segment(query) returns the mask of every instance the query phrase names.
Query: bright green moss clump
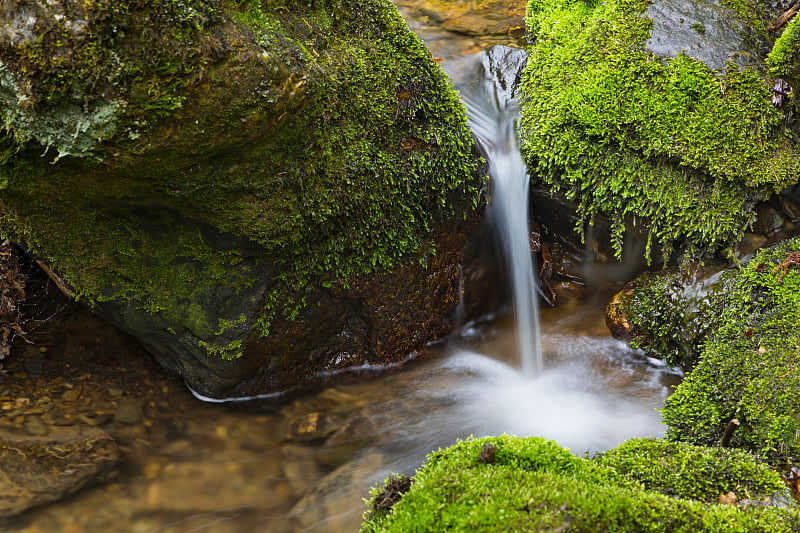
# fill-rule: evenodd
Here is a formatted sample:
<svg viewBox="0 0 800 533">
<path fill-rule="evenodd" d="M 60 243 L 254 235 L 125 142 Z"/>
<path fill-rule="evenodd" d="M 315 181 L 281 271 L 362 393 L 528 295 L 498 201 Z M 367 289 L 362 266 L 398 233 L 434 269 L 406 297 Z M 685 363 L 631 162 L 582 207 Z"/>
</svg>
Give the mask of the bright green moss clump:
<svg viewBox="0 0 800 533">
<path fill-rule="evenodd" d="M 522 149 L 532 175 L 577 201 L 583 221 L 590 223 L 599 213 L 611 217 L 616 249 L 620 252 L 624 230 L 643 225 L 648 229 L 648 250 L 657 243 L 668 255 L 676 243 L 688 242 L 695 251 L 727 245 L 736 240 L 753 220 L 753 204 L 796 181 L 800 168 L 800 154 L 784 129 L 784 115 L 771 105 L 769 87 L 754 70 L 740 70 L 730 63 L 724 75 L 685 55 L 660 60 L 645 49 L 652 22 L 643 16 L 648 3 L 643 0 L 612 0 L 600 3 L 575 0 L 531 0 L 526 18 L 533 43 L 523 78 Z"/>
<path fill-rule="evenodd" d="M 712 445 L 718 443 L 730 420 L 737 419 L 740 423 L 731 440 L 732 445 L 747 448 L 778 461 L 800 455 L 800 239 L 794 239 L 762 252 L 740 269 L 726 289 L 726 297 L 714 308 L 720 317 L 720 324 L 705 340 L 699 363 L 667 401 L 663 410 L 664 422 L 670 426 L 668 438 L 704 445 Z"/>
<path fill-rule="evenodd" d="M 652 441 L 633 441 L 598 459 L 590 460 L 576 457 L 554 443 L 540 438 L 520 438 L 506 435 L 466 441 L 432 454 L 417 472 L 410 488 L 390 510 L 368 511 L 362 532 L 505 531 L 650 531 L 657 532 L 732 531 L 790 532 L 800 527 L 800 515 L 795 508 L 751 505 L 747 508 L 703 502 L 716 500 L 715 491 L 740 490 L 739 494 L 763 498 L 778 490 L 780 481 L 776 474 L 743 453 L 727 454 Z M 672 466 L 699 467 L 703 474 L 716 477 L 712 482 L 695 478 L 699 472 L 657 479 L 659 466 L 649 464 L 661 461 L 666 468 Z M 493 461 L 480 460 L 481 452 L 487 443 L 495 446 Z M 709 465 L 719 457 L 724 457 L 717 468 Z"/>
<path fill-rule="evenodd" d="M 647 490 L 677 497 L 713 503 L 718 501 L 720 495 L 732 492 L 740 499 L 757 500 L 788 492 L 787 487 L 777 472 L 745 451 L 728 448 L 694 446 L 690 444 L 653 439 L 632 439 L 596 458 L 597 462 L 617 470 L 625 479 L 642 483 Z"/>
<path fill-rule="evenodd" d="M 767 62 L 770 68 L 771 75 L 778 77 L 786 77 L 797 76 L 798 72 L 798 60 L 800 60 L 800 18 L 796 17 L 789 21 L 767 57 Z"/>
</svg>

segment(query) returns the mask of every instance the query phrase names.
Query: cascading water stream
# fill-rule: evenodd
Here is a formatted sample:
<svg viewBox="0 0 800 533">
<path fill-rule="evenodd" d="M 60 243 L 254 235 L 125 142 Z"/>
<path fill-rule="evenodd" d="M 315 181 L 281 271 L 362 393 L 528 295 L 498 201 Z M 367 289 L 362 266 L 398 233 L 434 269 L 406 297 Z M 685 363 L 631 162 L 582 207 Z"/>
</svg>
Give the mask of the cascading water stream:
<svg viewBox="0 0 800 533">
<path fill-rule="evenodd" d="M 469 122 L 489 162 L 489 173 L 492 180 L 492 200 L 491 207 L 511 285 L 521 371 L 528 377 L 539 376 L 543 367 L 538 302 L 538 292 L 529 240 L 528 212 L 529 178 L 518 147 L 516 120 L 519 110 L 514 94 L 515 78 L 524 57 L 511 48 L 497 46 L 483 56 L 484 82 L 480 87 L 463 89 L 460 94 L 468 110 Z"/>
</svg>

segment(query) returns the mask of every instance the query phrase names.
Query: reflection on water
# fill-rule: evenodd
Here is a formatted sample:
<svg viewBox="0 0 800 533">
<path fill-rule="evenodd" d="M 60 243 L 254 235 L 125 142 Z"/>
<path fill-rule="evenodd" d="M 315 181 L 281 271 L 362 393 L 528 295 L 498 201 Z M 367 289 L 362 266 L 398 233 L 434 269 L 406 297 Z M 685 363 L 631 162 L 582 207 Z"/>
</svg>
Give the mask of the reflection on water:
<svg viewBox="0 0 800 533">
<path fill-rule="evenodd" d="M 432 347 L 402 369 L 365 381 L 339 384 L 311 395 L 223 405 L 197 402 L 188 391 L 174 388 L 172 377 L 152 370 L 147 377 L 136 379 L 152 385 L 148 393 L 156 404 L 147 407 L 144 427 L 109 427 L 128 458 L 112 481 L 83 491 L 65 500 L 29 512 L 0 527 L 5 532 L 67 533 L 146 532 L 182 533 L 198 531 L 226 533 L 340 532 L 357 530 L 369 489 L 392 472 L 411 474 L 430 452 L 468 437 L 509 433 L 550 437 L 579 455 L 603 450 L 634 436 L 660 436 L 664 430 L 658 412 L 676 376 L 602 332 L 602 307 L 575 300 L 573 308 L 547 309 L 543 315 L 545 369 L 537 379 L 527 378 L 509 364 L 516 348 L 510 317 L 467 328 L 447 345 Z M 84 335 L 75 321 L 65 323 L 71 336 Z M 98 390 L 107 387 L 100 372 L 94 378 Z M 164 397 L 151 397 L 164 388 Z M 103 345 L 86 349 L 102 352 Z"/>
</svg>

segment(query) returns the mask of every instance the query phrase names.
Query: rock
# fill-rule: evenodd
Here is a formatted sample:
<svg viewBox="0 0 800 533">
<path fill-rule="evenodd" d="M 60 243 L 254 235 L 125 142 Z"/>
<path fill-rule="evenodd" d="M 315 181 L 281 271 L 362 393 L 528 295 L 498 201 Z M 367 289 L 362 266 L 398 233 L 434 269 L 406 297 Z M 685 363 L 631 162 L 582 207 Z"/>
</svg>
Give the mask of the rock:
<svg viewBox="0 0 800 533">
<path fill-rule="evenodd" d="M 379 480 L 374 479 L 375 473 L 386 460 L 379 452 L 369 452 L 341 466 L 315 483 L 295 505 L 291 512 L 300 529 L 310 529 L 324 521 L 327 527 L 333 531 L 347 531 L 353 529 L 352 524 L 358 522 L 358 518 L 364 510 L 359 507 L 355 507 L 346 503 L 358 500 L 362 488 Z"/>
<path fill-rule="evenodd" d="M 612 298 L 607 305 L 605 311 L 605 321 L 608 328 L 614 338 L 629 342 L 631 338 L 633 330 L 633 326 L 629 321 L 627 315 L 627 308 L 629 301 L 633 294 L 633 287 L 629 284 L 622 290 L 614 294 Z"/>
<path fill-rule="evenodd" d="M 665 361 L 667 364 L 689 370 L 697 364 L 706 336 L 718 326 L 720 318 L 715 306 L 724 295 L 731 273 L 718 266 L 708 265 L 691 275 L 674 269 L 667 269 L 656 272 L 646 272 L 627 284 L 623 289 L 614 295 L 606 308 L 606 324 L 614 337 L 631 343 L 634 347 L 643 349 L 648 356 Z"/>
<path fill-rule="evenodd" d="M 419 9 L 423 15 L 436 22 L 445 30 L 472 36 L 480 36 L 492 34 L 509 34 L 524 25 L 525 0 L 493 0 L 488 2 L 461 2 L 443 1 L 423 2 L 424 6 Z"/>
<path fill-rule="evenodd" d="M 33 378 L 37 378 L 41 376 L 43 372 L 43 365 L 46 358 L 46 348 L 44 351 L 37 349 L 23 359 L 23 367 L 28 375 Z"/>
<path fill-rule="evenodd" d="M 217 398 L 283 391 L 325 379 L 331 373 L 400 361 L 453 330 L 455 309 L 463 293 L 477 289 L 482 268 L 467 264 L 469 237 L 477 232 L 482 215 L 483 173 L 462 108 L 449 81 L 391 4 L 382 1 L 274 4 L 157 0 L 143 8 L 69 0 L 56 4 L 38 1 L 2 5 L 3 20 L 10 22 L 0 33 L 0 111 L 6 126 L 1 141 L 10 157 L 0 160 L 0 231 L 47 260 L 53 272 L 98 313 L 138 339 L 164 366 L 182 377 L 196 393 Z M 478 299 L 465 295 L 469 314 L 488 311 L 474 306 Z M 459 289 L 462 276 L 475 283 Z"/>
<path fill-rule="evenodd" d="M 731 62 L 742 68 L 763 65 L 763 51 L 766 45 L 762 36 L 753 28 L 739 20 L 734 10 L 714 0 L 657 0 L 648 4 L 645 16 L 653 21 L 650 37 L 646 44 L 647 49 L 659 57 L 673 58 L 680 54 L 685 54 L 720 72 L 724 72 L 727 64 Z"/>
<path fill-rule="evenodd" d="M 797 286 L 800 281 L 800 238 L 796 237 L 759 250 L 749 262 L 717 272 L 699 270 L 690 275 L 667 269 L 642 276 L 630 284 L 619 298 L 618 324 L 625 324 L 633 343 L 648 354 L 684 368 L 687 376 L 666 401 L 661 411 L 669 439 L 710 446 L 722 445 L 747 449 L 775 463 L 789 462 L 800 453 L 800 378 L 792 369 L 800 365 L 797 334 L 800 324 L 797 311 L 800 307 Z"/>
<path fill-rule="evenodd" d="M 114 413 L 114 421 L 119 423 L 128 424 L 135 424 L 139 422 L 144 415 L 144 399 L 138 398 L 125 398 L 118 401 L 118 405 Z"/>
<path fill-rule="evenodd" d="M 31 416 L 26 419 L 24 424 L 24 428 L 26 432 L 30 435 L 35 436 L 42 436 L 48 434 L 48 428 L 42 421 L 40 417 L 36 416 Z"/>
<path fill-rule="evenodd" d="M 335 432 L 342 423 L 344 419 L 335 415 L 329 415 L 325 413 L 314 412 L 295 418 L 290 422 L 289 427 L 288 438 L 297 442 L 322 441 Z"/>
<path fill-rule="evenodd" d="M 82 388 L 78 386 L 79 387 L 74 387 L 66 390 L 62 395 L 62 399 L 68 402 L 74 402 L 78 400 L 81 396 Z"/>
<path fill-rule="evenodd" d="M 114 440 L 106 433 L 98 429 L 73 426 L 63 427 L 53 427 L 47 436 L 24 436 L 0 430 L 0 490 L 4 496 L 0 502 L 0 517 L 6 517 L 20 513 L 32 507 L 57 500 L 103 478 L 104 474 L 118 462 L 119 456 Z"/>
<path fill-rule="evenodd" d="M 757 207 L 757 219 L 753 226 L 753 231 L 768 238 L 774 237 L 781 229 L 785 222 L 779 213 L 775 209 L 768 205 L 763 204 Z"/>
<path fill-rule="evenodd" d="M 748 0 L 735 11 L 706 0 L 666 0 L 626 2 L 611 0 L 571 10 L 566 2 L 544 3 L 530 2 L 527 17 L 529 37 L 533 42 L 520 86 L 524 104 L 520 121 L 521 150 L 533 176 L 551 191 L 559 191 L 577 204 L 578 222 L 573 226 L 589 238 L 596 222 L 608 219 L 614 255 L 620 259 L 626 235 L 635 234 L 645 242 L 644 254 L 650 261 L 667 259 L 681 247 L 693 255 L 732 247 L 752 224 L 757 206 L 776 192 L 796 183 L 800 170 L 800 151 L 793 139 L 799 134 L 786 109 L 773 107 L 771 86 L 764 77 L 766 56 L 774 39 L 765 29 L 772 12 L 763 4 Z"/>
</svg>

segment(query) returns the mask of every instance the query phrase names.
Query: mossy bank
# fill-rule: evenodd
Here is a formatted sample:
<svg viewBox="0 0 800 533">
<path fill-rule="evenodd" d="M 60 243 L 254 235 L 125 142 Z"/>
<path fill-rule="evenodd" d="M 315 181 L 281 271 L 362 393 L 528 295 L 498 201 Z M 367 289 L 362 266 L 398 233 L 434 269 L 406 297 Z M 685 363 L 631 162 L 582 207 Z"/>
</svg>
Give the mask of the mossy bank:
<svg viewBox="0 0 800 533">
<path fill-rule="evenodd" d="M 676 0 L 612 0 L 607 2 L 547 0 L 532 0 L 527 7 L 527 24 L 531 40 L 530 57 L 523 76 L 522 150 L 533 176 L 578 203 L 581 232 L 600 214 L 610 218 L 618 254 L 626 231 L 637 233 L 646 240 L 648 257 L 670 256 L 675 248 L 687 248 L 692 255 L 727 247 L 738 240 L 755 218 L 754 205 L 795 182 L 800 174 L 800 155 L 793 100 L 787 98 L 777 107 L 773 103 L 772 79 L 768 74 L 768 62 L 776 73 L 786 71 L 788 37 L 775 44 L 776 51 L 767 59 L 777 33 L 767 32 L 767 23 L 775 14 L 755 2 L 700 2 Z M 794 24 L 785 31 L 796 32 Z"/>
<path fill-rule="evenodd" d="M 465 441 L 431 454 L 409 483 L 398 483 L 396 479 L 374 490 L 361 532 L 417 531 L 624 531 L 683 532 L 703 531 L 728 532 L 791 532 L 800 528 L 800 514 L 779 474 L 749 454 L 740 451 L 698 447 L 656 440 L 634 439 L 594 459 L 576 457 L 553 442 L 536 437 L 522 438 L 505 435 Z"/>
<path fill-rule="evenodd" d="M 56 6 L 41 1 L 2 7 L 7 25 L 0 34 L 0 112 L 5 128 L 2 140 L 0 231 L 47 261 L 80 298 L 136 336 L 169 367 L 183 375 L 198 391 L 211 396 L 282 390 L 323 371 L 399 360 L 450 330 L 457 294 L 465 236 L 476 224 L 482 202 L 483 174 L 462 109 L 448 80 L 388 1 L 317 0 L 309 2 L 210 0 L 164 0 L 117 2 L 73 0 Z"/>
</svg>

